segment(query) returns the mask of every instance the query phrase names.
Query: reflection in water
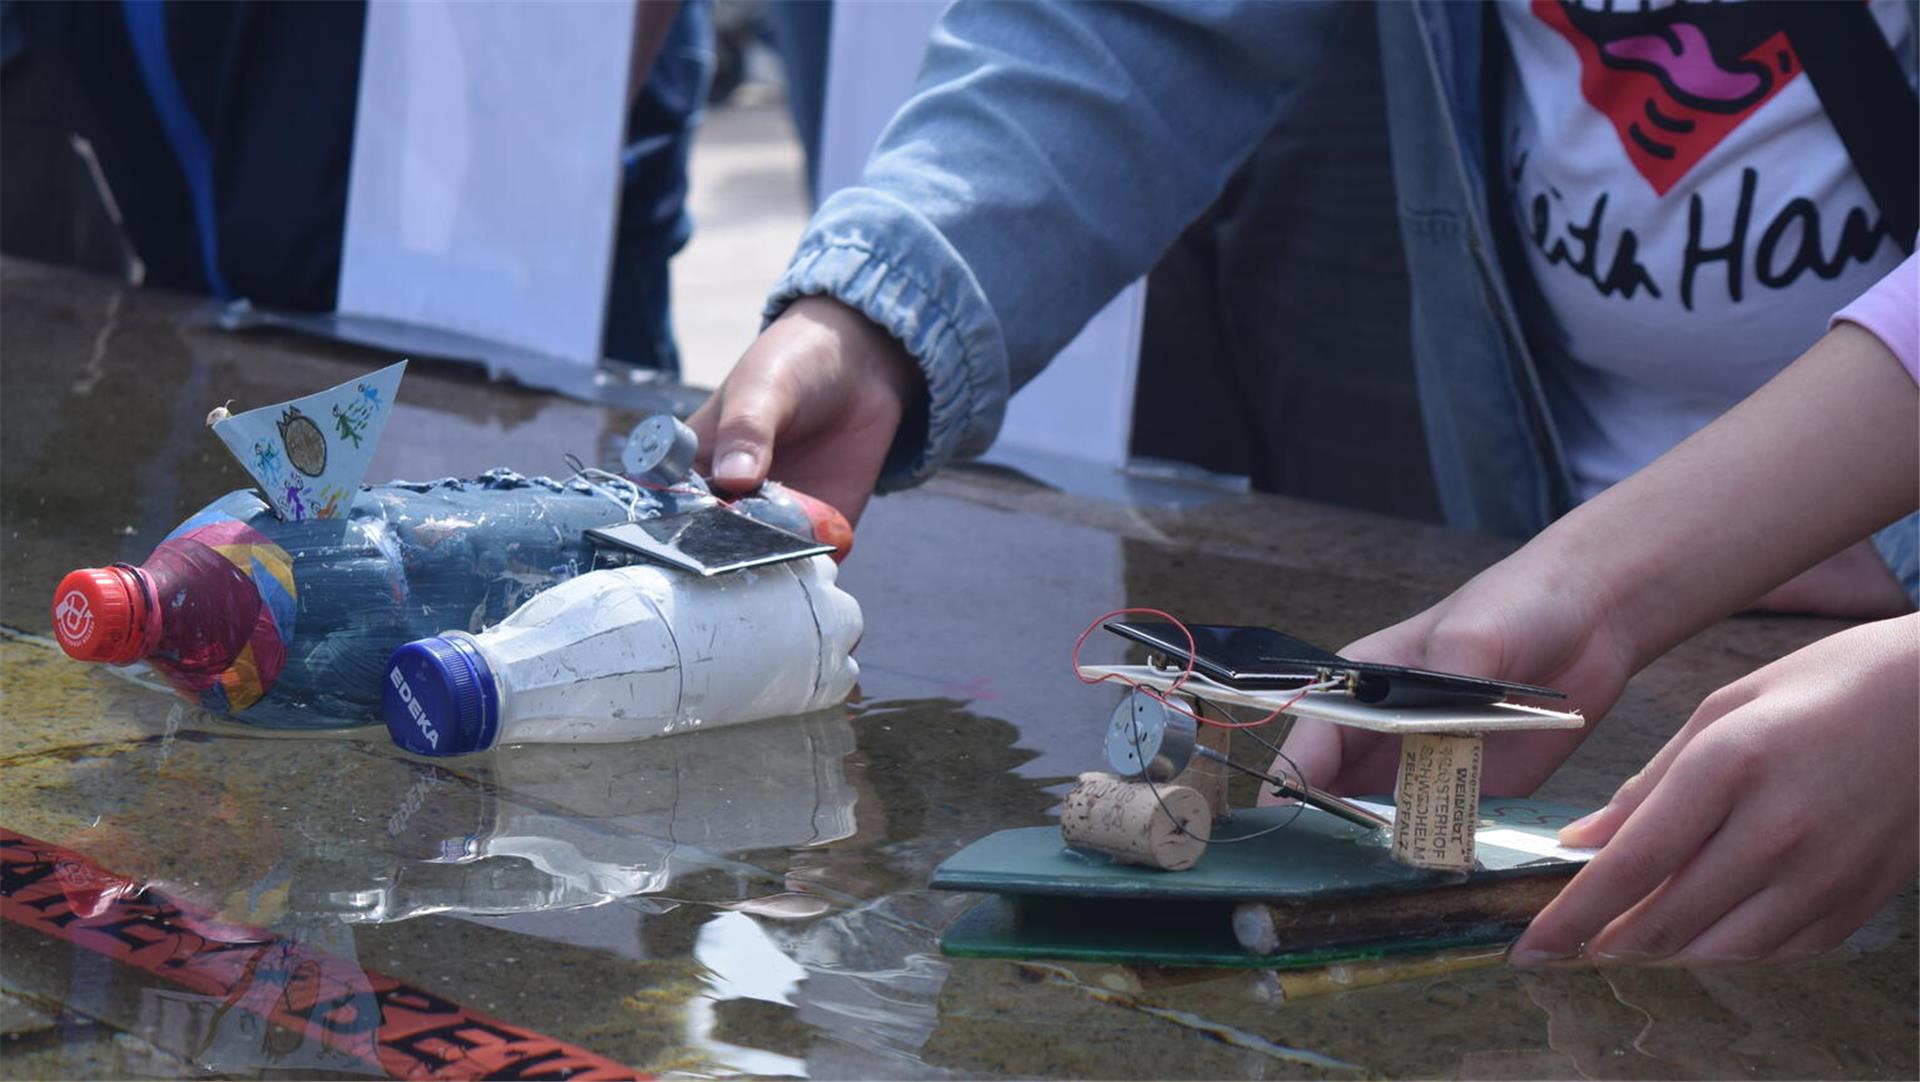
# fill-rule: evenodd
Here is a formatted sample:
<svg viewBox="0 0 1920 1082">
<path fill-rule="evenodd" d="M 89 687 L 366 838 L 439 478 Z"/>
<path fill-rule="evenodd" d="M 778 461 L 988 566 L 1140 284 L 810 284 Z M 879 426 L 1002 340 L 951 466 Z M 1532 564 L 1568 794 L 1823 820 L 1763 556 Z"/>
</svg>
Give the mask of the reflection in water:
<svg viewBox="0 0 1920 1082">
<path fill-rule="evenodd" d="M 686 1016 L 686 1040 L 721 1068 L 752 1075 L 807 1077 L 805 1061 L 770 1051 L 730 1044 L 718 1038 L 716 1001 L 751 1000 L 790 1007 L 801 982 L 809 977 L 807 971 L 788 958 L 754 920 L 737 913 L 722 913 L 701 927 L 694 946 L 694 958 L 703 966 L 709 993 L 690 1000 Z"/>
<path fill-rule="evenodd" d="M 1037 823 L 1054 798 L 1016 769 L 1031 758 L 1011 724 L 974 715 L 948 699 L 864 704 L 851 719 L 845 711 L 693 733 L 631 745 L 521 747 L 438 764 L 399 758 L 376 731 L 316 740 L 238 729 L 118 680 L 88 677 L 49 703 L 46 726 L 81 736 L 55 709 L 91 715 L 109 694 L 120 716 L 101 743 L 46 745 L 0 763 L 12 783 L 54 778 L 34 801 L 3 800 L 6 817 L 222 917 L 268 928 L 305 949 L 393 972 L 459 997 L 494 1003 L 503 963 L 546 992 L 501 1014 L 637 1064 L 704 1064 L 748 1071 L 921 1078 L 942 1073 L 920 1061 L 948 971 L 937 950 L 938 931 L 972 899 L 922 889 L 934 863 L 1004 822 Z M 34 994 L 76 1005 L 224 1072 L 354 1070 L 322 1047 L 177 989 L 153 991 L 81 953 L 34 974 Z M 582 1012 L 572 979 L 552 982 L 543 973 L 623 972 L 636 981 Z M 773 994 L 748 981 L 783 971 L 790 989 Z"/>
<path fill-rule="evenodd" d="M 386 922 L 434 912 L 499 914 L 582 907 L 662 890 L 689 868 L 710 866 L 722 855 L 756 849 L 825 845 L 854 833 L 854 793 L 840 762 L 853 748 L 853 733 L 844 712 L 832 711 L 784 721 L 731 727 L 624 745 L 532 745 L 499 750 L 452 763 L 452 768 L 394 760 L 411 777 L 384 826 L 391 864 L 371 871 L 360 886 L 301 895 L 303 903 L 326 909 L 349 921 Z"/>
<path fill-rule="evenodd" d="M 1063 654 L 1085 618 L 1116 603 L 1151 604 L 1206 621 L 1270 624 L 1331 647 L 1419 610 L 1502 552 L 1500 543 L 1253 497 L 1199 509 L 1107 509 L 968 473 L 873 505 L 844 582 L 868 608 L 866 701 L 851 716 L 747 727 L 554 757 L 523 749 L 435 766 L 401 760 L 380 731 L 276 740 L 169 713 L 170 698 L 78 668 L 41 645 L 0 635 L 0 824 L 69 847 L 208 909 L 654 1072 L 793 1071 L 815 1077 L 1276 1077 L 1319 1074 L 1258 1043 L 1314 1052 L 1391 1077 L 1916 1077 L 1914 896 L 1898 899 L 1890 933 L 1841 959 L 1728 973 L 1478 971 L 1278 1003 L 1244 976 L 1176 985 L 1076 964 L 1068 986 L 1001 962 L 941 960 L 937 932 L 974 899 L 923 889 L 937 862 L 990 831 L 1045 822 L 1054 782 L 1095 762 L 1106 707 L 1071 679 Z M 290 338 L 217 336 L 175 323 L 180 299 L 134 291 L 112 308 L 113 283 L 6 260 L 0 342 L 1 623 L 46 633 L 49 587 L 70 567 L 143 556 L 181 517 L 246 479 L 202 424 L 212 406 L 287 400 L 391 359 Z M 335 1069 L 319 1050 L 53 939 L 9 929 L 0 938 L 0 1011 L 25 1000 L 30 1040 L 7 1040 L 3 1073 L 16 1076 L 323 1075 Z M 568 450 L 609 465 L 637 415 L 527 394 L 431 365 L 415 371 L 369 476 L 551 472 Z M 1769 618 L 1715 627 L 1635 681 L 1603 729 L 1553 781 L 1555 799 L 1604 801 L 1708 691 L 1820 633 L 1822 624 Z M 738 969 L 763 965 L 792 983 L 778 1001 L 748 996 Z"/>
<path fill-rule="evenodd" d="M 1864 993 L 1845 953 L 1791 964 L 1696 970 L 1632 968 L 1577 969 L 1520 976 L 1527 997 L 1545 1015 L 1551 1059 L 1537 1061 L 1541 1070 L 1587 1078 L 1766 1078 L 1907 1077 L 1912 1059 L 1886 1055 L 1880 1046 L 1886 1033 L 1913 1028 L 1913 1004 L 1903 1009 Z"/>
<path fill-rule="evenodd" d="M 11 734 L 48 733 L 0 761 L 0 823 L 64 844 L 233 920 L 269 928 L 301 949 L 355 961 L 641 1068 L 839 1077 L 1048 1076 L 1271 1077 L 1305 1071 L 1315 1055 L 1387 1075 L 1498 1077 L 1913 1077 L 1910 895 L 1846 957 L 1795 967 L 1712 973 L 1474 971 L 1286 1003 L 1260 999 L 1244 977 L 1177 985 L 1076 964 L 1067 983 L 1032 979 L 1032 967 L 940 958 L 938 933 L 975 898 L 924 889 L 937 862 L 991 830 L 1045 822 L 1056 779 L 1032 778 L 1026 731 L 947 699 L 869 701 L 844 712 L 701 732 L 628 746 L 521 748 L 437 764 L 400 759 L 378 731 L 324 739 L 270 738 L 220 725 L 131 685 L 23 662 L 44 646 L 4 640 Z M 322 1046 L 180 989 L 158 989 L 99 957 L 12 933 L 5 940 L 7 990 L 68 1006 L 81 1020 L 58 1038 L 77 1049 L 99 1041 L 96 1018 L 223 1073 L 356 1071 Z M 45 1074 L 93 1074 L 64 1059 Z"/>
<path fill-rule="evenodd" d="M 508 748 L 443 764 L 409 761 L 380 748 L 335 740 L 235 739 L 177 725 L 183 714 L 174 710 L 158 740 L 131 752 L 78 763 L 53 799 L 68 803 L 66 819 L 88 823 L 72 840 L 115 866 L 241 919 L 270 921 L 280 915 L 378 924 L 433 913 L 501 914 L 581 907 L 663 890 L 679 875 L 745 851 L 823 845 L 854 834 L 856 794 L 842 764 L 855 742 L 843 710 L 624 745 L 545 745 Z"/>
<path fill-rule="evenodd" d="M 924 889 L 933 865 L 978 837 L 1007 823 L 1036 824 L 1055 800 L 1044 788 L 1049 779 L 1022 778 L 1016 769 L 1034 757 L 1016 744 L 1020 733 L 1005 722 L 977 716 L 949 699 L 921 699 L 862 703 L 855 724 L 859 750 L 848 760 L 848 773 L 859 794 L 859 829 L 840 844 L 787 854 L 787 883 L 803 890 L 828 889 L 847 904 L 818 919 L 788 921 L 725 914 L 702 926 L 693 951 L 706 970 L 716 1029 L 700 1031 L 697 1044 L 722 1065 L 751 1073 L 790 1073 L 819 1077 L 928 1078 L 950 1073 L 923 1061 L 924 1046 L 939 1024 L 939 1003 L 950 965 L 938 954 L 938 933 L 976 898 Z M 742 999 L 782 1005 L 777 1017 L 731 1010 Z M 804 976 L 790 992 L 772 985 L 795 970 Z M 731 1013 L 752 1014 L 755 1024 L 724 1025 Z M 690 1027 L 707 1024 L 704 1005 L 690 1017 Z M 768 1052 L 781 1030 L 791 1032 L 787 1045 Z M 793 1061 L 776 1070 L 768 1053 Z M 774 950 L 788 962 L 769 964 Z M 774 979 L 751 974 L 760 967 Z"/>
<path fill-rule="evenodd" d="M 144 1032 L 196 1035 L 191 1044 L 197 1066 L 212 1073 L 242 1072 L 266 1067 L 308 1075 L 320 1072 L 382 1077 L 372 1064 L 342 1047 L 307 1038 L 297 1031 L 272 1025 L 255 1013 L 235 1009 L 230 996 L 201 995 L 170 989 L 144 989 L 140 991 L 139 1024 Z"/>
</svg>

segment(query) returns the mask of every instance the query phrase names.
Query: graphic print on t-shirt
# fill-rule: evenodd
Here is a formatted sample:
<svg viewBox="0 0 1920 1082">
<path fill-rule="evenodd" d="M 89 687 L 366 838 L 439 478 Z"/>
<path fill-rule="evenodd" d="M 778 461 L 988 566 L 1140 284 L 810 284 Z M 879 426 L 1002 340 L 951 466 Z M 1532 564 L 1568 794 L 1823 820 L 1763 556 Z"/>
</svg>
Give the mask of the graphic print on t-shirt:
<svg viewBox="0 0 1920 1082">
<path fill-rule="evenodd" d="M 1641 467 L 1763 384 L 1820 336 L 1829 317 L 1899 263 L 1901 252 L 1835 131 L 1776 4 L 1640 0 L 1505 0 L 1497 9 L 1509 50 L 1501 140 L 1505 200 L 1524 248 L 1526 270 L 1551 320 L 1531 328 L 1559 434 L 1581 499 Z M 1863 4 L 1912 81 L 1914 20 L 1906 0 L 1835 0 Z"/>
<path fill-rule="evenodd" d="M 1695 164 L 1802 71 L 1786 33 L 1773 27 L 1766 4 L 1690 5 L 1638 11 L 1592 10 L 1551 0 L 1533 0 L 1534 15 L 1563 35 L 1580 55 L 1582 96 L 1612 122 L 1631 163 L 1662 196 Z"/>
<path fill-rule="evenodd" d="M 1776 4 L 1643 0 L 1633 9 L 1618 0 L 1523 0 L 1503 7 L 1515 71 L 1508 161 L 1510 190 L 1536 261 L 1580 277 L 1602 297 L 1676 299 L 1685 312 L 1716 303 L 1715 293 L 1738 305 L 1754 286 L 1781 291 L 1808 277 L 1833 281 L 1887 256 L 1887 227 L 1834 132 L 1783 28 Z M 1877 7 L 1900 24 L 1893 33 L 1903 37 L 1912 31 L 1897 1 Z M 1555 306 L 1570 282 L 1542 282 Z"/>
</svg>

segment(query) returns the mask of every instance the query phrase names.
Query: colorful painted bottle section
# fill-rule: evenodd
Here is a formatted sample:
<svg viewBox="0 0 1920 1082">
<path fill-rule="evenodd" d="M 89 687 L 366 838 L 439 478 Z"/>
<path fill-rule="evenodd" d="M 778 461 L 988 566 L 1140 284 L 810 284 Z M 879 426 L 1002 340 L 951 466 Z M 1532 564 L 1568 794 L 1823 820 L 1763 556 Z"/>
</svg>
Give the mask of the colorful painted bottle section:
<svg viewBox="0 0 1920 1082">
<path fill-rule="evenodd" d="M 564 483 L 497 470 L 476 479 L 364 486 L 345 514 L 329 519 L 281 520 L 252 489 L 227 494 L 179 526 L 142 565 L 75 570 L 59 584 L 53 605 L 57 639 L 76 659 L 117 664 L 145 660 L 187 700 L 251 723 L 281 727 L 331 728 L 377 721 L 385 662 L 398 645 L 451 628 L 476 630 L 500 621 L 534 595 L 591 569 L 595 555 L 582 531 L 626 520 L 628 505 L 582 482 Z M 677 511 L 677 502 L 711 501 L 704 495 L 637 491 L 637 510 L 647 516 Z"/>
<path fill-rule="evenodd" d="M 851 653 L 862 632 L 858 602 L 835 585 L 836 564 L 822 556 L 706 578 L 646 565 L 592 571 L 544 593 L 477 636 L 456 630 L 407 644 L 395 652 L 383 682 L 385 720 L 397 744 L 430 756 L 462 754 L 504 744 L 628 741 L 672 732 L 811 712 L 845 700 L 859 674 Z"/>
<path fill-rule="evenodd" d="M 163 542 L 139 569 L 123 565 L 72 572 L 60 585 L 55 606 L 56 635 L 67 652 L 78 659 L 121 665 L 147 658 L 185 698 L 225 710 L 242 710 L 256 703 L 286 666 L 288 643 L 294 638 L 298 609 L 290 558 L 285 550 L 238 519 L 203 512 Z"/>
</svg>

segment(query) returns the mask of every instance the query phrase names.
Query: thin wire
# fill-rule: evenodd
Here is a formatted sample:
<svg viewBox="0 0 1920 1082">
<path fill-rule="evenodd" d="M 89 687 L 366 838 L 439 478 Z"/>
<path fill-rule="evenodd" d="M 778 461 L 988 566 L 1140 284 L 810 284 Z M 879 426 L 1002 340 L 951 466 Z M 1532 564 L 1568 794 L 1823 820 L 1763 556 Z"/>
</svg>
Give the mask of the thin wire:
<svg viewBox="0 0 1920 1082">
<path fill-rule="evenodd" d="M 570 452 L 563 456 L 564 460 L 574 472 L 567 480 L 571 482 L 577 480 L 586 485 L 589 490 L 614 502 L 626 511 L 628 522 L 640 522 L 639 502 L 641 497 L 638 486 L 625 477 L 596 468 L 587 466 L 574 454 Z"/>
<path fill-rule="evenodd" d="M 1308 788 L 1304 775 L 1294 760 L 1278 746 L 1266 740 L 1255 732 L 1249 732 L 1250 736 L 1281 759 L 1285 761 L 1290 771 L 1289 775 L 1298 790 L 1305 792 Z M 1304 809 L 1307 801 L 1297 798 L 1288 798 L 1294 800 L 1296 808 Z M 1284 796 L 1283 792 L 1277 790 L 1275 795 Z M 1295 819 L 1300 814 L 1296 811 Z"/>
<path fill-rule="evenodd" d="M 562 456 L 574 473 L 568 480 L 578 479 L 629 509 L 629 521 L 637 521 L 638 492 L 642 490 L 701 498 L 711 498 L 724 505 L 731 507 L 739 497 L 728 498 L 701 483 L 697 485 L 663 485 L 584 465 L 577 455 L 569 452 Z M 604 478 L 610 485 L 631 487 L 634 491 L 632 501 L 623 500 L 594 486 L 590 478 Z M 690 475 L 698 481 L 698 475 Z"/>
<path fill-rule="evenodd" d="M 1254 840 L 1292 826 L 1307 807 L 1304 801 L 1295 799 L 1293 813 L 1283 821 L 1253 834 L 1232 838 L 1203 837 L 1188 830 L 1184 822 L 1170 810 L 1146 765 L 1147 759 L 1137 715 L 1128 718 L 1135 754 L 1143 766 L 1142 777 L 1160 808 L 1177 832 L 1206 844 L 1235 844 Z M 1248 734 L 1287 762 L 1301 789 L 1305 788 L 1304 778 L 1296 763 L 1281 750 L 1250 729 Z M 1151 689 L 1137 688 L 1143 692 Z M 1328 684 L 1338 683 L 1330 680 Z"/>
<path fill-rule="evenodd" d="M 1221 838 L 1197 835 L 1188 829 L 1166 804 L 1157 785 L 1150 776 L 1145 781 L 1163 813 L 1178 832 L 1208 845 L 1224 845 L 1252 841 L 1293 825 L 1305 807 L 1304 803 L 1296 802 L 1294 813 L 1284 821 L 1253 834 L 1232 838 Z"/>
<path fill-rule="evenodd" d="M 1095 618 L 1077 638 L 1072 653 L 1072 664 L 1076 678 L 1088 686 L 1109 682 L 1117 682 L 1159 701 L 1162 705 L 1199 723 L 1225 729 L 1251 729 L 1271 723 L 1289 710 L 1310 692 L 1334 686 L 1335 682 L 1307 685 L 1268 714 L 1251 722 L 1233 722 L 1207 718 L 1175 702 L 1173 697 L 1192 676 L 1196 662 L 1197 645 L 1191 630 L 1179 619 L 1162 610 L 1143 607 L 1117 608 Z M 1128 614 L 1145 614 L 1159 617 L 1175 625 L 1188 640 L 1187 665 L 1163 692 L 1118 673 L 1106 673 L 1090 679 L 1081 670 L 1080 655 L 1087 638 L 1109 618 Z"/>
<path fill-rule="evenodd" d="M 1290 757 L 1286 757 L 1282 749 L 1266 739 L 1256 732 L 1249 731 L 1248 735 L 1264 747 L 1287 760 L 1294 771 L 1294 776 L 1304 782 L 1304 778 L 1300 773 L 1297 766 Z"/>
<path fill-rule="evenodd" d="M 591 490 L 612 500 L 627 510 L 630 522 L 639 520 L 639 506 L 642 490 L 702 498 L 711 497 L 726 505 L 732 502 L 700 488 L 681 485 L 662 485 L 636 479 L 595 467 L 586 466 L 575 454 L 568 452 L 563 458 L 574 472 L 568 479 L 581 481 Z"/>
<path fill-rule="evenodd" d="M 1077 637 L 1072 652 L 1072 664 L 1076 678 L 1088 686 L 1114 681 L 1158 701 L 1164 707 L 1192 719 L 1197 723 L 1228 729 L 1254 730 L 1277 719 L 1311 692 L 1337 686 L 1339 680 L 1309 683 L 1267 715 L 1251 722 L 1231 722 L 1208 718 L 1189 709 L 1172 698 L 1192 676 L 1196 664 L 1197 643 L 1192 632 L 1183 621 L 1163 610 L 1145 607 L 1127 607 L 1112 610 L 1095 618 Z M 1163 692 L 1118 673 L 1108 673 L 1090 679 L 1081 670 L 1080 655 L 1088 636 L 1108 619 L 1127 614 L 1142 614 L 1156 616 L 1174 624 L 1188 641 L 1186 666 Z M 1294 814 L 1282 822 L 1254 834 L 1228 839 L 1215 839 L 1194 834 L 1167 806 L 1156 782 L 1143 770 L 1143 777 L 1161 810 L 1179 833 L 1207 844 L 1234 844 L 1258 839 L 1292 825 L 1305 808 L 1304 802 L 1296 801 Z M 1136 756 L 1145 761 L 1137 719 L 1131 719 Z M 1276 751 L 1292 765 L 1295 778 L 1302 777 L 1293 761 L 1262 739 L 1262 744 Z"/>
</svg>

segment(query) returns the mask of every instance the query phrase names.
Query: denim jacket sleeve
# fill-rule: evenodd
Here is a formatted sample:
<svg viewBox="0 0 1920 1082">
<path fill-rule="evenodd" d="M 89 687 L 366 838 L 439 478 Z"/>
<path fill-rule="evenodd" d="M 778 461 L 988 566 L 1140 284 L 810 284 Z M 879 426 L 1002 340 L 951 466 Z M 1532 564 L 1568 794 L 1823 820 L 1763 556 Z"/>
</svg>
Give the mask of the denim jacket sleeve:
<svg viewBox="0 0 1920 1082">
<path fill-rule="evenodd" d="M 764 313 L 769 321 L 798 296 L 827 294 L 861 311 L 900 340 L 923 368 L 930 392 L 923 424 L 904 424 L 880 483 L 883 489 L 919 482 L 948 460 L 984 451 L 998 431 L 1010 392 L 1027 381 L 1126 283 L 1145 272 L 1188 223 L 1216 197 L 1233 171 L 1277 120 L 1314 63 L 1339 14 L 1339 5 L 1318 3 L 1022 3 L 961 1 L 945 14 L 932 36 L 915 92 L 889 124 L 857 185 L 835 193 L 817 212 Z"/>
</svg>

